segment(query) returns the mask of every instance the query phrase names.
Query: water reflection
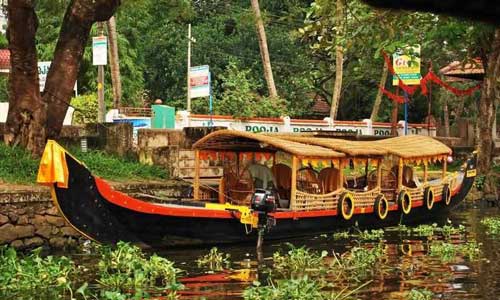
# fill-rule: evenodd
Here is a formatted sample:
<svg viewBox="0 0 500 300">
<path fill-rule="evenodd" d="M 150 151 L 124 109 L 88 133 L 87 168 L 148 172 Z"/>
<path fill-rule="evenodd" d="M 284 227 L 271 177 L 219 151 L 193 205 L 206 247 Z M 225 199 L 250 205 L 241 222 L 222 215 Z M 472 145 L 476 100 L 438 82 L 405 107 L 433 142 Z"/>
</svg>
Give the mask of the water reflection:
<svg viewBox="0 0 500 300">
<path fill-rule="evenodd" d="M 408 234 L 395 228 L 386 229 L 382 242 L 385 255 L 382 262 L 377 267 L 372 282 L 355 296 L 360 299 L 369 299 L 386 300 L 405 299 L 406 294 L 413 288 L 432 290 L 435 299 L 470 300 L 474 299 L 491 300 L 500 300 L 500 236 L 488 236 L 479 222 L 487 216 L 499 216 L 500 210 L 495 208 L 469 208 L 456 211 L 450 217 L 454 226 L 464 225 L 467 229 L 462 233 L 453 233 L 445 238 L 442 234 L 427 237 L 426 234 Z M 196 259 L 209 252 L 209 248 L 172 249 L 158 253 L 175 262 L 176 266 L 186 272 L 182 282 L 187 289 L 179 293 L 181 299 L 241 299 L 242 291 L 255 281 L 266 282 L 266 267 L 272 268 L 272 259 L 273 253 L 280 250 L 285 253 L 288 249 L 285 242 L 266 241 L 264 248 L 264 266 L 258 266 L 254 244 L 219 246 L 220 251 L 231 254 L 232 269 L 221 272 L 211 272 L 197 266 Z M 357 246 L 371 248 L 378 245 L 379 241 L 357 242 L 351 239 L 334 239 L 332 234 L 287 241 L 298 247 L 305 246 L 317 252 L 326 251 L 330 254 L 334 253 L 343 253 Z M 447 262 L 430 255 L 431 245 L 444 240 L 454 245 L 463 245 L 474 240 L 481 244 L 481 258 L 472 260 L 462 255 L 457 255 Z M 72 256 L 77 264 L 90 270 L 86 272 L 90 276 L 82 279 L 93 283 L 97 257 L 88 254 Z"/>
<path fill-rule="evenodd" d="M 474 260 L 458 255 L 448 262 L 443 262 L 440 258 L 428 255 L 433 242 L 444 240 L 443 236 L 409 236 L 395 230 L 388 230 L 384 238 L 385 261 L 377 271 L 373 281 L 356 296 L 361 299 L 380 299 L 384 300 L 403 299 L 407 292 L 413 288 L 425 288 L 434 292 L 434 299 L 473 299 L 496 300 L 500 299 L 500 239 L 486 235 L 479 221 L 485 217 L 500 214 L 498 209 L 480 209 L 470 208 L 457 211 L 450 217 L 453 224 L 466 226 L 466 234 L 452 234 L 447 241 L 455 245 L 461 245 L 473 239 L 482 244 L 482 253 L 480 259 Z M 231 254 L 234 271 L 229 271 L 207 274 L 207 270 L 200 270 L 194 262 L 199 256 L 207 253 L 208 249 L 189 249 L 165 251 L 162 255 L 176 262 L 177 266 L 185 270 L 188 274 L 182 281 L 187 289 L 180 294 L 182 299 L 241 299 L 241 292 L 258 278 L 262 283 L 264 274 L 257 268 L 254 245 L 233 245 L 218 248 L 222 251 Z M 341 253 L 358 244 L 354 241 L 334 240 L 331 234 L 303 239 L 292 240 L 291 243 L 297 246 L 305 246 L 316 251 L 325 251 Z M 271 256 L 275 251 L 287 249 L 283 242 L 267 242 L 264 248 L 264 255 L 267 266 L 272 266 Z M 373 246 L 374 242 L 361 244 L 368 247 Z"/>
</svg>

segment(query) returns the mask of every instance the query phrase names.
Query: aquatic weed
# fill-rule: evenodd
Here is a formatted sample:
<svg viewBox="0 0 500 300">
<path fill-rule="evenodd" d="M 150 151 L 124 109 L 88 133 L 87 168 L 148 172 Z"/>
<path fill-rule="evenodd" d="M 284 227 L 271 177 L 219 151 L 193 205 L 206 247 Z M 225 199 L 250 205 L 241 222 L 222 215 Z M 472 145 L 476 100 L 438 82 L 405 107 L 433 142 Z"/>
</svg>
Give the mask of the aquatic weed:
<svg viewBox="0 0 500 300">
<path fill-rule="evenodd" d="M 350 235 L 349 231 L 343 231 L 339 232 L 335 232 L 333 235 L 333 239 L 338 240 L 343 239 L 347 239 L 351 236 Z"/>
<path fill-rule="evenodd" d="M 322 292 L 324 285 L 319 281 L 311 279 L 307 276 L 304 276 L 297 279 L 291 279 L 277 280 L 276 282 L 270 281 L 270 285 L 266 286 L 261 286 L 260 282 L 254 282 L 253 286 L 246 289 L 243 293 L 243 298 L 247 300 L 317 300 L 328 299 L 326 293 Z"/>
<path fill-rule="evenodd" d="M 430 247 L 430 255 L 434 257 L 438 257 L 441 260 L 446 262 L 451 261 L 456 257 L 457 251 L 457 247 L 453 244 L 440 241 L 441 242 L 433 242 Z"/>
<path fill-rule="evenodd" d="M 489 217 L 482 220 L 481 223 L 483 225 L 486 227 L 486 233 L 489 235 L 499 235 L 500 233 L 500 217 Z"/>
<path fill-rule="evenodd" d="M 379 240 L 383 239 L 385 233 L 383 229 L 373 229 L 369 231 L 368 230 L 360 231 L 357 237 L 361 240 L 367 241 L 370 240 L 370 241 Z"/>
<path fill-rule="evenodd" d="M 199 257 L 196 261 L 199 267 L 207 267 L 211 271 L 220 271 L 225 269 L 223 268 L 229 268 L 230 264 L 230 254 L 219 252 L 218 247 L 212 247 L 209 253 L 203 256 Z"/>
<path fill-rule="evenodd" d="M 132 296 L 139 299 L 150 297 L 150 292 L 167 291 L 166 299 L 177 299 L 176 291 L 181 289 L 182 285 L 177 282 L 177 277 L 181 270 L 174 267 L 173 263 L 164 258 L 154 255 L 147 259 L 141 249 L 124 242 L 118 242 L 115 249 L 107 247 L 101 247 L 101 258 L 97 265 L 99 269 L 97 282 L 99 282 L 101 297 L 108 300 L 115 299 L 119 299 L 123 296 L 128 299 Z"/>
<path fill-rule="evenodd" d="M 412 232 L 419 236 L 422 236 L 429 237 L 434 235 L 435 231 L 437 231 L 437 224 L 435 223 L 431 224 L 433 225 L 423 224 L 422 224 L 412 229 Z"/>
<path fill-rule="evenodd" d="M 407 295 L 405 298 L 407 300 L 430 300 L 432 299 L 434 295 L 433 292 L 427 289 L 419 289 L 413 288 Z"/>
<path fill-rule="evenodd" d="M 41 248 L 33 250 L 29 255 L 24 256 L 19 256 L 15 249 L 5 246 L 0 246 L 0 295 L 5 298 L 37 299 L 42 298 L 51 299 L 68 296 L 73 299 L 72 280 L 72 276 L 76 275 L 76 270 L 75 265 L 71 259 L 63 256 L 57 257 L 51 256 L 41 257 Z"/>
<path fill-rule="evenodd" d="M 460 244 L 459 252 L 460 252 L 466 257 L 470 260 L 474 260 L 478 259 L 481 255 L 481 249 L 482 243 L 478 243 L 475 241 L 470 241 L 466 243 L 461 245 Z"/>
<path fill-rule="evenodd" d="M 314 252 L 304 247 L 298 248 L 287 242 L 289 249 L 287 253 L 283 255 L 281 252 L 275 252 L 273 256 L 274 268 L 280 272 L 280 273 L 289 275 L 292 274 L 304 274 L 322 272 L 326 271 L 324 259 L 327 255 L 327 251 L 323 251 L 320 253 Z"/>
</svg>

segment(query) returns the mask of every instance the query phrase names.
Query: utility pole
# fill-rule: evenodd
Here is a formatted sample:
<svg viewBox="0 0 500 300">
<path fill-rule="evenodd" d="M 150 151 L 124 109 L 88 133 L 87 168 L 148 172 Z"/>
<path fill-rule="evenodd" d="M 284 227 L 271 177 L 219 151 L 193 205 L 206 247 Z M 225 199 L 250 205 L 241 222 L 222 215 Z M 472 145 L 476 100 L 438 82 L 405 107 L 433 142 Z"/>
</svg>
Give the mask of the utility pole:
<svg viewBox="0 0 500 300">
<path fill-rule="evenodd" d="M 104 123 L 105 119 L 106 110 L 105 106 L 104 93 L 104 65 L 98 65 L 98 83 L 97 87 L 98 91 L 98 123 Z M 101 36 L 104 36 L 104 26 L 102 22 L 98 22 L 98 26 Z"/>
<path fill-rule="evenodd" d="M 188 44 L 187 63 L 187 111 L 191 113 L 191 102 L 190 83 L 190 78 L 191 58 L 191 45 L 192 41 L 191 30 L 191 24 L 188 24 Z"/>
</svg>

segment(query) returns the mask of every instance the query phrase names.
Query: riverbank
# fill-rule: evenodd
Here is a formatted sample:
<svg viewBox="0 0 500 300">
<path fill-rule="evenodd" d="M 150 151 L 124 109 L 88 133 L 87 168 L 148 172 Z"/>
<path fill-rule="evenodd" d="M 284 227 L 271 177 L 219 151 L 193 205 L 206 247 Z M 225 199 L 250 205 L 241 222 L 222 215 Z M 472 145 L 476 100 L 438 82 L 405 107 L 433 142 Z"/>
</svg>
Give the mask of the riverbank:
<svg viewBox="0 0 500 300">
<path fill-rule="evenodd" d="M 8 245 L 17 249 L 29 249 L 41 246 L 54 249 L 73 248 L 84 242 L 86 238 L 72 228 L 60 213 L 52 201 L 49 188 L 32 184 L 0 183 L 0 245 Z M 185 182 L 175 180 L 155 181 L 136 180 L 110 182 L 114 189 L 129 194 L 141 193 L 146 194 L 154 194 L 160 191 L 163 197 L 179 197 L 183 190 L 190 186 Z"/>
</svg>

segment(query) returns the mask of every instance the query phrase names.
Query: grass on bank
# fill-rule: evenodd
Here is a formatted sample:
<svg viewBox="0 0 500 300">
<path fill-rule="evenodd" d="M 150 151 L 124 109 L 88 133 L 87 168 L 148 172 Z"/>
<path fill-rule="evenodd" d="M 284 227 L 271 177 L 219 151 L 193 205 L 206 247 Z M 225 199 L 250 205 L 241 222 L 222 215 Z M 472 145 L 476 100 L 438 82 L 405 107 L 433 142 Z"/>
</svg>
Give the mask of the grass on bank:
<svg viewBox="0 0 500 300">
<path fill-rule="evenodd" d="M 168 178 L 167 171 L 157 166 L 144 165 L 131 158 L 123 158 L 108 154 L 103 151 L 97 150 L 89 150 L 86 154 L 78 150 L 74 149 L 69 152 L 86 164 L 93 174 L 109 180 L 121 181 L 125 180 L 158 179 L 164 179 Z M 17 184 L 34 184 L 36 180 L 36 176 L 38 171 L 39 159 L 35 159 L 31 157 L 30 153 L 19 147 L 9 147 L 0 142 L 0 183 L 3 182 Z"/>
</svg>

